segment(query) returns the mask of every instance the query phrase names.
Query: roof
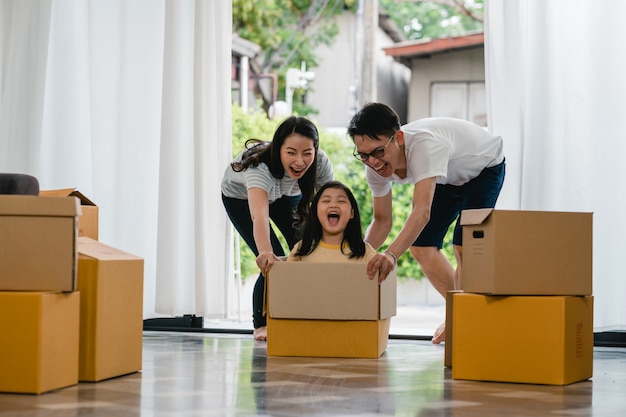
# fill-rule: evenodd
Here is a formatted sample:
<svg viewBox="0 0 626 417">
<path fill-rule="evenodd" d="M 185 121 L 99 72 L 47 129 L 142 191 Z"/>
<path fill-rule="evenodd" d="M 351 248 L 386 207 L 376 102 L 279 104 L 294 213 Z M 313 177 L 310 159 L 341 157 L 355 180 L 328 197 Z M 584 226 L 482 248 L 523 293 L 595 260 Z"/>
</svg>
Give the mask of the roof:
<svg viewBox="0 0 626 417">
<path fill-rule="evenodd" d="M 261 52 L 261 47 L 257 44 L 248 40 L 241 38 L 237 33 L 233 33 L 231 46 L 232 50 L 232 54 L 236 56 L 246 56 L 249 58 L 254 58 Z"/>
<path fill-rule="evenodd" d="M 475 48 L 484 47 L 484 32 L 480 32 L 456 37 L 442 38 L 432 40 L 430 39 L 425 39 L 414 41 L 401 42 L 389 47 L 383 48 L 386 55 L 391 56 L 400 61 L 406 62 L 414 58 L 428 57 L 433 55 L 462 50 Z"/>
</svg>

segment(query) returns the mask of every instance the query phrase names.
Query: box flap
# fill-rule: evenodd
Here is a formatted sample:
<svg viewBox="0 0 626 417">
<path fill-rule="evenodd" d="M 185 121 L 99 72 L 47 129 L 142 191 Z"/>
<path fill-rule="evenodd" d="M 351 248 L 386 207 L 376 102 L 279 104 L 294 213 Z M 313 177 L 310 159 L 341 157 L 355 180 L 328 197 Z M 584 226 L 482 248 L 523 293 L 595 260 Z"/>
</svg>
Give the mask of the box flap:
<svg viewBox="0 0 626 417">
<path fill-rule="evenodd" d="M 54 217 L 73 217 L 81 215 L 81 209 L 78 199 L 73 199 L 54 197 L 45 197 L 26 195 L 0 195 L 0 215 L 5 216 L 31 216 Z"/>
<path fill-rule="evenodd" d="M 384 319 L 396 316 L 397 310 L 397 279 L 396 268 L 390 272 L 384 281 L 380 285 L 380 309 L 379 318 Z"/>
<path fill-rule="evenodd" d="M 482 224 L 487 218 L 494 210 L 493 208 L 484 208 L 482 209 L 475 209 L 463 210 L 461 214 L 461 218 L 460 223 L 462 226 L 469 225 L 475 225 Z"/>
<path fill-rule="evenodd" d="M 376 279 L 369 280 L 366 273 L 366 263 L 319 263 L 297 262 L 278 262 L 273 265 L 267 281 L 268 299 L 268 314 L 273 318 L 285 318 L 331 320 L 377 320 L 395 315 L 396 293 L 396 276 L 394 272 L 379 286 Z"/>
<path fill-rule="evenodd" d="M 96 206 L 96 204 L 75 188 L 66 188 L 64 189 L 40 190 L 40 196 L 47 196 L 64 197 L 73 196 L 77 197 L 80 201 L 81 205 Z"/>
<path fill-rule="evenodd" d="M 104 244 L 88 237 L 78 237 L 77 244 L 77 250 L 80 258 L 84 258 L 87 257 L 100 260 L 138 260 L 142 258 L 136 256 L 128 253 L 121 250 Z"/>
</svg>

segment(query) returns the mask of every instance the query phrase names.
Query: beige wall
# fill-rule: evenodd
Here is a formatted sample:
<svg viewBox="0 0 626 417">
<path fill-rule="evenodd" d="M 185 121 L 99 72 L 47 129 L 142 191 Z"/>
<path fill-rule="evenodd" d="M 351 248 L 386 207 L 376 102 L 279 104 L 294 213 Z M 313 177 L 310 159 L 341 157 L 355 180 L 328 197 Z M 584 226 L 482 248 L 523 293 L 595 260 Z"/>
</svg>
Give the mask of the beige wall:
<svg viewBox="0 0 626 417">
<path fill-rule="evenodd" d="M 484 48 L 472 49 L 438 55 L 429 58 L 413 59 L 411 63 L 412 68 L 408 104 L 408 121 L 430 116 L 430 100 L 431 86 L 432 82 L 485 81 Z"/>
</svg>

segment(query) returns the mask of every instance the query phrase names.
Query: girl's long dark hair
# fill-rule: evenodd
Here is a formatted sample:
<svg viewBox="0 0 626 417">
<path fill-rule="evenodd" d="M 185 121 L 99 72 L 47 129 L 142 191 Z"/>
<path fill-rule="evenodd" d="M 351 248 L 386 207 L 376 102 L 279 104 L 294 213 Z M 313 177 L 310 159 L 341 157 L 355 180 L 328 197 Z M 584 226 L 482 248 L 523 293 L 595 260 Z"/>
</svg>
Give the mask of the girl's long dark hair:
<svg viewBox="0 0 626 417">
<path fill-rule="evenodd" d="M 315 155 L 314 161 L 307 171 L 297 182 L 302 193 L 302 197 L 294 214 L 294 227 L 298 228 L 305 220 L 309 211 L 309 206 L 314 196 L 317 172 L 317 161 L 319 145 L 319 135 L 316 127 L 308 118 L 292 116 L 284 120 L 277 128 L 271 142 L 264 141 L 257 139 L 248 139 L 245 143 L 245 150 L 240 161 L 232 162 L 231 166 L 234 171 L 239 172 L 251 167 L 256 167 L 261 163 L 265 163 L 274 177 L 280 180 L 285 175 L 283 166 L 280 157 L 280 150 L 287 137 L 295 133 L 311 139 L 314 143 Z"/>
<path fill-rule="evenodd" d="M 338 181 L 330 181 L 324 185 L 318 190 L 313 199 L 309 213 L 304 224 L 301 242 L 300 246 L 296 252 L 296 256 L 306 256 L 313 252 L 317 247 L 322 237 L 322 227 L 317 214 L 317 207 L 320 199 L 324 191 L 329 188 L 335 188 L 344 190 L 350 202 L 354 215 L 349 221 L 343 235 L 341 246 L 341 251 L 350 258 L 361 258 L 365 255 L 366 249 L 361 226 L 360 214 L 356 200 L 350 189 L 345 185 Z M 344 250 L 346 243 L 350 250 L 350 253 L 346 254 Z"/>
</svg>

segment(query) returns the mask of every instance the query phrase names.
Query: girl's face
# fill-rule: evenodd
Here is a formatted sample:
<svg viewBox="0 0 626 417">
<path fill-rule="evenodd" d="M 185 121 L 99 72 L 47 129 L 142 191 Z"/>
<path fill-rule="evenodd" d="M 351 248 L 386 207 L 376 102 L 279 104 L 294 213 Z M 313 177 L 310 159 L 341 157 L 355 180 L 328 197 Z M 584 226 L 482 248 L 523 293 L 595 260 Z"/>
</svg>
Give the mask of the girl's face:
<svg viewBox="0 0 626 417">
<path fill-rule="evenodd" d="M 291 179 L 300 179 L 306 172 L 313 163 L 315 156 L 314 142 L 311 138 L 303 136 L 297 133 L 293 133 L 286 138 L 280 149 L 280 157 L 285 172 Z"/>
<path fill-rule="evenodd" d="M 331 187 L 324 190 L 318 202 L 317 209 L 317 215 L 322 227 L 322 239 L 327 243 L 341 243 L 344 231 L 348 223 L 354 216 L 354 212 L 349 199 L 344 189 Z"/>
</svg>

